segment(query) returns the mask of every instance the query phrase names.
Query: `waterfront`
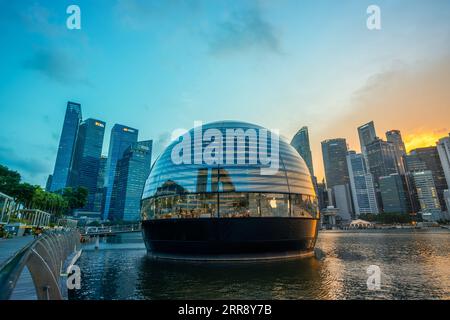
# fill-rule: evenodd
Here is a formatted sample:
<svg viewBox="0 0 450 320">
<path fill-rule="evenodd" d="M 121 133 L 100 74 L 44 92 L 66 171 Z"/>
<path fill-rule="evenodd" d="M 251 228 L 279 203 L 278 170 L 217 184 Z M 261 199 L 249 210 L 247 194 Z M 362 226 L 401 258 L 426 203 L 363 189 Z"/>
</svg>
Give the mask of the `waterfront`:
<svg viewBox="0 0 450 320">
<path fill-rule="evenodd" d="M 260 263 L 220 264 L 209 264 L 154 261 L 148 258 L 139 233 L 126 234 L 111 238 L 100 244 L 100 249 L 95 251 L 93 243 L 86 246 L 78 263 L 82 272 L 82 289 L 69 294 L 71 299 L 450 299 L 450 232 L 433 228 L 432 230 L 398 230 L 355 232 L 321 232 L 317 243 L 318 257 L 298 260 Z M 366 283 L 367 277 L 366 270 L 368 265 L 378 265 L 382 272 L 380 291 L 368 291 Z"/>
</svg>

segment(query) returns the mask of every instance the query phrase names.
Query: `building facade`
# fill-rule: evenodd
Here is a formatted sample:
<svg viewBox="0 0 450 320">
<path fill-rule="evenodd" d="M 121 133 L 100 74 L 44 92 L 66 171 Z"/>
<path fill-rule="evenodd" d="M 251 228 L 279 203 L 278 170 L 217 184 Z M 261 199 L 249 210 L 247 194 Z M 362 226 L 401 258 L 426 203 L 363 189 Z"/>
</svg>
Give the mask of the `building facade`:
<svg viewBox="0 0 450 320">
<path fill-rule="evenodd" d="M 368 171 L 363 154 L 358 154 L 354 151 L 350 151 L 347 156 L 347 164 L 348 168 L 353 201 L 355 212 L 355 216 L 357 217 L 361 214 L 378 214 L 379 212 L 373 178 L 372 174 Z"/>
<path fill-rule="evenodd" d="M 95 207 L 96 201 L 98 174 L 99 174 L 103 141 L 105 129 L 105 122 L 95 119 L 87 119 L 80 124 L 77 137 L 72 164 L 70 174 L 69 185 L 73 187 L 85 187 L 88 191 L 88 197 L 86 206 L 82 209 L 85 211 L 93 211 L 98 210 L 101 208 Z"/>
<path fill-rule="evenodd" d="M 424 171 L 417 171 L 412 173 L 412 175 L 417 192 L 417 195 L 420 206 L 420 212 L 424 220 L 429 221 L 437 221 L 441 219 L 442 212 L 439 199 L 435 185 L 432 172 L 429 169 Z"/>
<path fill-rule="evenodd" d="M 439 156 L 444 173 L 448 187 L 450 187 L 450 134 L 449 137 L 447 137 L 443 138 L 438 141 L 437 148 L 439 155 Z M 447 205 L 448 210 L 450 211 L 450 209 Z"/>
<path fill-rule="evenodd" d="M 106 166 L 107 161 L 107 157 L 103 156 L 100 157 L 98 176 L 97 177 L 97 189 L 94 202 L 94 212 L 98 212 L 102 213 L 103 212 L 104 204 L 104 198 L 105 200 L 104 194 L 105 190 L 104 185 Z"/>
<path fill-rule="evenodd" d="M 138 130 L 133 128 L 118 124 L 115 124 L 111 131 L 111 133 L 105 177 L 105 187 L 103 215 L 103 220 L 107 219 L 109 215 L 112 194 L 115 175 L 117 163 L 119 159 L 121 159 L 126 149 L 132 145 L 132 144 L 137 142 L 138 136 Z"/>
<path fill-rule="evenodd" d="M 349 185 L 345 184 L 346 185 L 337 185 L 332 187 L 332 194 L 334 207 L 338 209 L 338 213 L 336 218 L 338 219 L 339 224 L 346 224 L 350 222 L 354 217 L 354 213 L 353 209 L 351 193 Z"/>
<path fill-rule="evenodd" d="M 358 128 L 358 133 L 360 144 L 361 151 L 365 156 L 366 154 L 366 146 L 370 143 L 375 140 L 376 136 L 375 126 L 373 121 L 370 122 L 365 124 L 359 127 Z"/>
<path fill-rule="evenodd" d="M 323 161 L 324 165 L 327 188 L 331 188 L 337 185 L 342 185 L 349 184 L 349 176 L 346 158 L 348 149 L 346 140 L 342 138 L 332 139 L 326 140 L 321 142 L 322 149 Z"/>
<path fill-rule="evenodd" d="M 392 143 L 384 141 L 378 138 L 367 145 L 366 148 L 368 164 L 370 171 L 374 177 L 375 185 L 378 186 L 378 181 L 380 177 L 389 175 L 397 172 L 396 159 L 394 147 Z"/>
<path fill-rule="evenodd" d="M 66 188 L 69 178 L 71 163 L 78 131 L 79 125 L 82 119 L 81 106 L 80 104 L 72 102 L 68 102 L 67 105 L 64 121 L 59 143 L 56 160 L 51 182 L 50 191 L 57 191 Z"/>
<path fill-rule="evenodd" d="M 403 158 L 406 154 L 406 148 L 404 143 L 402 139 L 401 132 L 398 130 L 391 130 L 386 132 L 386 137 L 387 141 L 393 144 L 396 161 L 397 169 L 399 174 L 405 175 L 405 170 Z"/>
<path fill-rule="evenodd" d="M 394 213 L 407 214 L 411 212 L 411 205 L 405 178 L 404 176 L 397 173 L 386 176 L 380 177 L 379 182 L 380 191 L 383 205 L 383 211 L 386 213 Z"/>
<path fill-rule="evenodd" d="M 125 151 L 123 156 L 117 163 L 115 178 L 111 202 L 109 220 L 136 221 L 140 220 L 140 202 L 146 179 L 148 178 L 151 166 L 152 146 L 152 140 L 147 141 L 141 141 L 133 144 Z"/>
<path fill-rule="evenodd" d="M 426 147 L 424 148 L 419 148 L 412 150 L 409 155 L 405 157 L 406 161 L 407 171 L 412 172 L 430 170 L 432 174 L 440 205 L 445 212 L 446 206 L 443 194 L 448 187 L 442 164 L 439 155 L 437 147 Z"/>
<path fill-rule="evenodd" d="M 307 166 L 310 170 L 311 176 L 314 176 L 313 162 L 312 157 L 312 152 L 311 152 L 309 136 L 308 127 L 304 126 L 299 130 L 293 138 L 291 142 L 291 144 L 297 151 L 304 160 L 306 162 Z"/>
</svg>

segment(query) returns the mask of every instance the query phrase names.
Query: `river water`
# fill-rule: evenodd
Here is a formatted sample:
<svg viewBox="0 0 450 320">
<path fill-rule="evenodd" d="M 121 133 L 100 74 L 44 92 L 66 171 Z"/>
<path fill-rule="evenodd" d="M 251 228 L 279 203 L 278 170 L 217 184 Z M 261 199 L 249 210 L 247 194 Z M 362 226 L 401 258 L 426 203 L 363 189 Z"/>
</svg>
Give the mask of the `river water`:
<svg viewBox="0 0 450 320">
<path fill-rule="evenodd" d="M 95 250 L 93 244 L 86 245 L 82 255 L 77 263 L 82 270 L 81 290 L 75 290 L 69 294 L 70 299 L 450 299 L 450 232 L 442 229 L 413 231 L 409 230 L 342 232 L 320 232 L 316 247 L 316 257 L 297 260 L 256 263 L 196 263 L 155 261 L 147 257 L 145 248 L 139 233 L 126 234 L 108 239 L 100 244 L 100 250 Z M 381 271 L 380 290 L 369 290 L 367 286 L 367 268 L 371 265 L 377 265 Z"/>
</svg>

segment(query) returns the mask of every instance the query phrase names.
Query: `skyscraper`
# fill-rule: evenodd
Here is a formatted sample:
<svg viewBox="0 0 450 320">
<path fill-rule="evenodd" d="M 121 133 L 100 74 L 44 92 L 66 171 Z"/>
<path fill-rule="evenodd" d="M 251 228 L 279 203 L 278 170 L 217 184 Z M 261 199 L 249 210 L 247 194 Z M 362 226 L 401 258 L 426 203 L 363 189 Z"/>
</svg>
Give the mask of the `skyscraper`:
<svg viewBox="0 0 450 320">
<path fill-rule="evenodd" d="M 97 191 L 97 183 L 100 166 L 102 148 L 105 128 L 105 122 L 94 119 L 87 119 L 80 124 L 77 137 L 73 158 L 70 174 L 70 186 L 75 187 L 85 187 L 88 191 L 88 196 L 87 203 L 83 210 L 92 212 L 101 208 L 95 206 L 95 199 Z"/>
<path fill-rule="evenodd" d="M 60 138 L 55 165 L 50 188 L 51 191 L 55 191 L 65 188 L 68 182 L 69 174 L 78 128 L 82 118 L 81 109 L 81 105 L 73 102 L 68 102 L 67 105 L 63 126 Z"/>
<path fill-rule="evenodd" d="M 108 156 L 106 167 L 105 180 L 105 194 L 103 216 L 103 220 L 107 219 L 109 215 L 111 199 L 115 175 L 117 162 L 123 155 L 126 149 L 136 142 L 138 138 L 138 130 L 133 128 L 118 124 L 115 124 L 111 132 Z"/>
<path fill-rule="evenodd" d="M 348 184 L 343 185 L 337 185 L 332 187 L 332 192 L 333 202 L 335 206 L 338 210 L 338 219 L 342 222 L 348 222 L 352 220 L 353 216 L 353 210 L 351 196 L 351 192 Z"/>
<path fill-rule="evenodd" d="M 366 146 L 370 143 L 375 140 L 376 136 L 376 133 L 373 120 L 369 122 L 359 127 L 358 128 L 358 134 L 360 142 L 361 151 L 365 156 L 366 152 Z"/>
<path fill-rule="evenodd" d="M 346 157 L 348 151 L 347 146 L 346 140 L 342 138 L 335 139 L 331 139 L 327 140 L 321 142 L 322 149 L 322 153 L 324 165 L 327 188 L 331 188 L 337 185 L 344 185 L 349 183 L 349 176 Z"/>
<path fill-rule="evenodd" d="M 405 157 L 406 161 L 407 170 L 411 172 L 430 170 L 432 174 L 435 186 L 441 207 L 445 210 L 446 206 L 443 194 L 448 187 L 444 172 L 441 161 L 439 155 L 437 147 L 427 147 L 423 148 L 419 148 L 412 150 L 409 155 Z"/>
<path fill-rule="evenodd" d="M 380 177 L 379 181 L 379 185 L 383 206 L 383 211 L 386 213 L 397 213 L 406 214 L 411 212 L 411 208 L 410 199 L 408 195 L 406 181 L 404 176 L 397 173 L 386 176 Z"/>
<path fill-rule="evenodd" d="M 378 186 L 378 180 L 380 177 L 389 175 L 397 172 L 395 153 L 394 147 L 392 143 L 384 141 L 376 137 L 372 142 L 366 145 L 367 158 L 370 171 L 374 178 L 375 186 Z"/>
<path fill-rule="evenodd" d="M 309 138 L 308 127 L 304 126 L 299 130 L 293 138 L 291 142 L 291 144 L 305 161 L 310 171 L 311 176 L 314 176 L 313 162 L 312 157 Z"/>
<path fill-rule="evenodd" d="M 94 202 L 94 211 L 97 212 L 103 212 L 104 203 L 103 202 L 105 198 L 104 197 L 104 193 L 105 189 L 104 187 L 105 173 L 106 167 L 107 157 L 101 156 L 99 164 L 99 169 L 97 179 L 97 189 Z"/>
<path fill-rule="evenodd" d="M 387 141 L 392 143 L 394 147 L 394 150 L 396 158 L 396 162 L 398 170 L 399 173 L 404 175 L 405 173 L 403 158 L 406 154 L 406 150 L 404 142 L 403 142 L 401 134 L 399 130 L 391 130 L 386 132 L 386 137 Z"/>
<path fill-rule="evenodd" d="M 441 208 L 432 173 L 429 169 L 425 171 L 417 171 L 412 173 L 417 192 L 417 196 L 420 204 L 420 212 L 424 220 L 431 221 L 437 221 L 441 219 Z"/>
<path fill-rule="evenodd" d="M 450 133 L 448 137 L 443 138 L 438 141 L 437 148 L 439 155 L 439 156 L 446 180 L 448 187 L 450 187 Z M 447 209 L 450 211 L 450 208 Z"/>
<path fill-rule="evenodd" d="M 349 173 L 350 183 L 355 211 L 355 215 L 358 216 L 361 214 L 378 214 L 379 212 L 373 178 L 372 174 L 368 172 L 365 160 L 363 154 L 358 154 L 353 151 L 349 151 L 347 158 L 347 164 Z"/>
<path fill-rule="evenodd" d="M 115 177 L 111 200 L 109 220 L 135 221 L 140 220 L 140 201 L 142 196 L 142 192 L 146 181 L 149 175 L 151 166 L 152 140 L 147 141 L 143 141 L 132 144 L 124 153 L 123 157 L 117 162 Z"/>
</svg>

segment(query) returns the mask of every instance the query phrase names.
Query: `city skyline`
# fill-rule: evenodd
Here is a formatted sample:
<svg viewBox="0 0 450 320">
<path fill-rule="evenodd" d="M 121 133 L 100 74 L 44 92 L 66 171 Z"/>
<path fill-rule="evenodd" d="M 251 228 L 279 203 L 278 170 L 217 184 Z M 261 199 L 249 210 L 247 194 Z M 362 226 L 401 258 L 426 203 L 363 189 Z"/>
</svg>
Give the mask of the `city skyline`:
<svg viewBox="0 0 450 320">
<path fill-rule="evenodd" d="M 94 5 L 86 1 L 79 1 L 83 17 L 82 30 L 67 30 L 65 26 L 65 4 L 49 1 L 16 3 L 3 0 L 0 24 L 5 31 L 0 36 L 0 40 L 7 44 L 0 60 L 0 123 L 2 127 L 0 162 L 22 173 L 26 181 L 44 186 L 49 173 L 53 172 L 60 132 L 67 100 L 82 104 L 84 118 L 97 118 L 106 122 L 105 139 L 102 154 L 107 155 L 109 136 L 113 124 L 120 123 L 140 129 L 142 138 L 154 140 L 154 160 L 167 144 L 172 131 L 178 128 L 190 128 L 196 119 L 205 123 L 223 119 L 234 119 L 256 123 L 269 128 L 280 128 L 280 133 L 290 140 L 301 127 L 308 125 L 315 173 L 319 181 L 324 177 L 320 142 L 327 139 L 346 138 L 350 150 L 359 151 L 357 127 L 374 120 L 379 137 L 383 138 L 386 131 L 396 129 L 401 131 L 407 150 L 433 145 L 450 132 L 450 94 L 447 89 L 450 78 L 450 28 L 447 22 L 450 18 L 450 3 L 438 0 L 433 7 L 419 1 L 396 2 L 378 1 L 382 15 L 382 30 L 368 31 L 365 24 L 367 3 L 363 1 L 338 4 L 327 0 L 319 3 L 286 1 L 282 4 L 260 1 L 242 3 L 238 1 L 211 3 L 200 1 L 184 2 L 175 7 L 163 2 L 147 2 L 135 0 L 133 6 L 121 1 L 99 1 Z M 414 20 L 414 29 L 408 24 Z"/>
</svg>

